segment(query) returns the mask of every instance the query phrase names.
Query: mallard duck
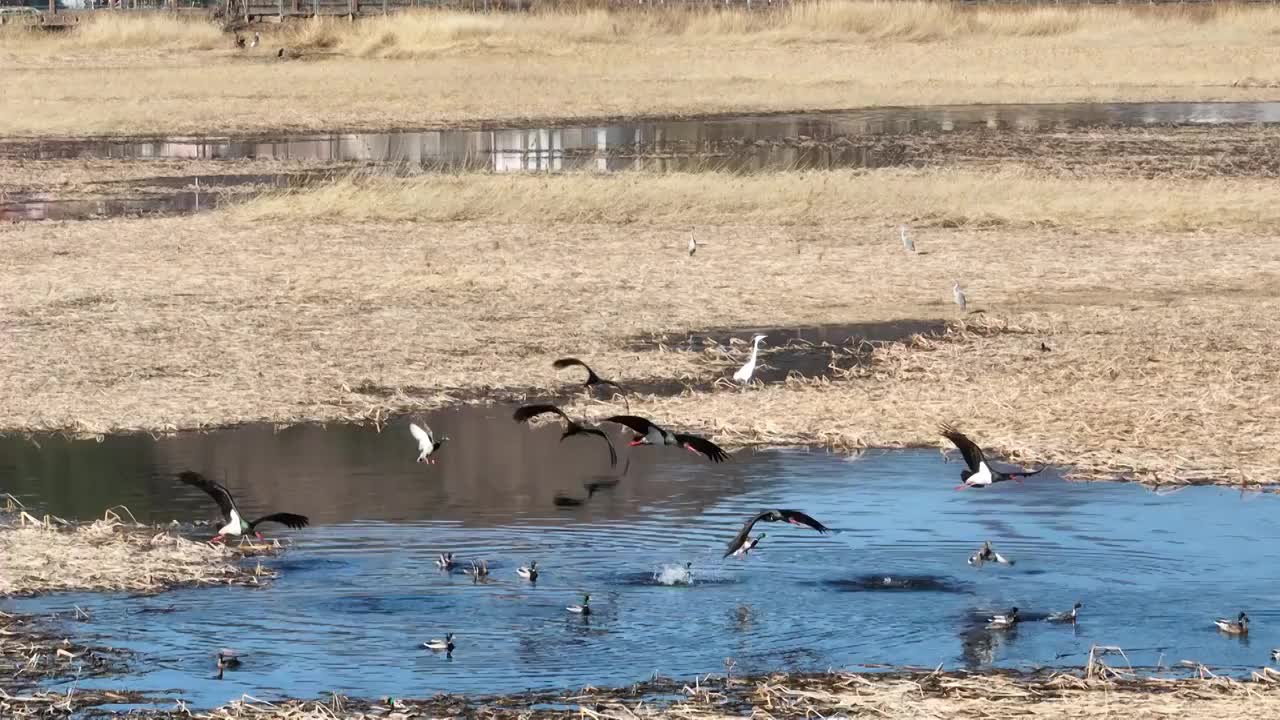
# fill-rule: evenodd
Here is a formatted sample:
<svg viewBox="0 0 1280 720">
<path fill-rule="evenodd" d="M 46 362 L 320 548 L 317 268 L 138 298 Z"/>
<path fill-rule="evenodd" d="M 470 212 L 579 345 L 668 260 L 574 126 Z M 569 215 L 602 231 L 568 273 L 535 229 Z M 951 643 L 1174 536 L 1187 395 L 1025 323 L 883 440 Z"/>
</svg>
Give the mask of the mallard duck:
<svg viewBox="0 0 1280 720">
<path fill-rule="evenodd" d="M 585 615 L 591 614 L 591 609 L 589 605 L 590 595 L 584 593 L 582 605 L 571 605 L 566 608 L 570 613 Z"/>
<path fill-rule="evenodd" d="M 463 571 L 468 575 L 477 580 L 486 579 L 489 575 L 489 570 L 487 564 L 487 560 L 482 560 L 478 563 L 472 560 L 470 569 Z"/>
<path fill-rule="evenodd" d="M 1273 662 L 1280 662 L 1280 649 L 1273 649 L 1271 652 L 1271 658 Z"/>
<path fill-rule="evenodd" d="M 440 570 L 449 571 L 456 567 L 456 563 L 454 560 L 454 554 L 450 552 L 451 553 L 440 553 L 436 560 L 436 565 Z"/>
<path fill-rule="evenodd" d="M 1001 614 L 992 616 L 987 627 L 993 629 L 1006 629 L 1015 626 L 1019 621 L 1018 609 L 1016 606 L 1011 608 L 1010 612 L 1006 614 Z"/>
<path fill-rule="evenodd" d="M 232 650 L 222 649 L 215 655 L 218 673 L 215 679 L 222 680 L 223 676 L 224 670 L 236 670 L 242 665 L 241 661 Z"/>
<path fill-rule="evenodd" d="M 420 451 L 417 459 L 417 463 L 424 463 L 435 464 L 437 460 L 433 457 L 449 439 L 447 436 L 436 437 L 429 427 L 421 426 L 411 422 L 409 427 L 411 434 L 417 442 Z"/>
<path fill-rule="evenodd" d="M 1077 620 L 1078 612 L 1083 606 L 1083 602 L 1076 602 L 1071 610 L 1053 613 L 1047 617 L 1048 622 L 1067 623 L 1075 623 Z"/>
<path fill-rule="evenodd" d="M 433 651 L 439 651 L 450 652 L 455 648 L 454 637 L 454 633 L 447 633 L 444 639 L 432 639 L 422 644 L 424 647 Z"/>
<path fill-rule="evenodd" d="M 1249 619 L 1246 613 L 1242 611 L 1239 614 L 1237 620 L 1234 621 L 1220 618 L 1215 620 L 1215 624 L 1219 630 L 1227 634 L 1240 635 L 1248 634 L 1248 625 Z"/>
<path fill-rule="evenodd" d="M 749 552 L 752 551 L 767 534 L 762 532 L 761 534 L 754 538 L 747 537 L 737 549 L 731 553 L 735 557 L 740 557 L 744 558 L 748 556 Z"/>
<path fill-rule="evenodd" d="M 536 582 L 539 573 L 537 569 L 537 561 L 532 561 L 529 565 L 518 568 L 517 574 L 520 578 L 528 580 L 531 582 Z"/>
<path fill-rule="evenodd" d="M 980 567 L 987 562 L 992 562 L 1013 566 L 1015 562 L 1004 557 L 994 550 L 989 541 L 986 541 L 980 550 L 969 558 L 968 562 L 971 566 Z"/>
</svg>

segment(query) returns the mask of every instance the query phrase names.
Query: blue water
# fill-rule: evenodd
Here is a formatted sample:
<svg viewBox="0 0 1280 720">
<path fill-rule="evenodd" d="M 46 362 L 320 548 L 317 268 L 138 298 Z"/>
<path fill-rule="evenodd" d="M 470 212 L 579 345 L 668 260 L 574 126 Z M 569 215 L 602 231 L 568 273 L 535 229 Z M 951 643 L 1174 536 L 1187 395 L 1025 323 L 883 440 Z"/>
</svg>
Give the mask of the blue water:
<svg viewBox="0 0 1280 720">
<path fill-rule="evenodd" d="M 632 449 L 633 464 L 616 488 L 602 491 L 581 508 L 557 509 L 549 499 L 608 467 L 591 442 L 558 444 L 555 429 L 508 427 L 500 407 L 473 417 L 439 415 L 432 424 L 453 433 L 490 424 L 505 452 L 471 453 L 461 440 L 432 467 L 416 465 L 401 425 L 383 431 L 305 428 L 261 438 L 254 460 L 279 472 L 226 478 L 250 512 L 270 508 L 314 513 L 317 525 L 291 534 L 296 546 L 273 563 L 282 576 L 268 587 L 181 590 L 147 598 L 75 593 L 6 603 L 23 612 L 83 607 L 93 619 L 75 626 L 101 642 L 137 651 L 132 674 L 93 685 L 173 692 L 200 707 L 241 697 L 314 696 L 334 690 L 356 696 L 426 696 L 437 692 L 484 693 L 630 683 L 656 673 L 679 677 L 722 671 L 730 658 L 737 673 L 886 665 L 958 668 L 1080 666 L 1093 643 L 1122 646 L 1136 666 L 1194 660 L 1237 675 L 1266 664 L 1271 647 L 1280 647 L 1279 517 L 1275 498 L 1210 487 L 1159 495 L 1137 485 L 1068 483 L 1048 473 L 1023 483 L 954 492 L 960 466 L 934 451 L 869 453 L 854 461 L 814 451 L 739 452 L 731 463 L 715 466 L 678 450 Z M 191 518 L 202 498 L 158 478 L 203 456 L 197 448 L 234 446 L 226 436 L 212 435 L 123 444 L 153 471 L 118 480 L 121 496 L 139 498 L 151 489 L 150 519 Z M 721 560 L 724 545 L 749 515 L 768 507 L 801 508 L 841 532 L 827 536 L 782 524 L 756 526 L 768 535 L 748 560 Z M 985 629 L 985 617 L 1016 605 L 1027 615 L 1067 609 L 1078 599 L 1086 604 L 1077 627 L 1029 621 L 1008 632 Z M 485 585 L 434 568 L 440 550 L 489 561 L 494 580 Z M 310 492 L 299 491 L 290 465 L 322 451 L 340 447 L 343 461 L 327 456 Z M 19 484 L 27 500 L 38 495 L 29 458 L 0 468 L 0 490 Z M 1211 620 L 1245 609 L 1254 621 L 1247 641 L 1218 634 Z M 215 681 L 212 654 L 222 646 L 242 652 L 245 666 Z M 1016 565 L 971 567 L 965 561 L 986 539 Z M 664 566 L 693 562 L 693 584 L 664 586 L 653 579 Z M 458 646 L 451 658 L 423 650 L 422 641 L 455 632 Z M 543 572 L 535 587 L 516 578 L 515 568 L 533 559 Z M 587 620 L 564 611 L 590 592 L 594 614 Z M 66 447 L 42 443 L 41 453 L 66 451 Z"/>
</svg>

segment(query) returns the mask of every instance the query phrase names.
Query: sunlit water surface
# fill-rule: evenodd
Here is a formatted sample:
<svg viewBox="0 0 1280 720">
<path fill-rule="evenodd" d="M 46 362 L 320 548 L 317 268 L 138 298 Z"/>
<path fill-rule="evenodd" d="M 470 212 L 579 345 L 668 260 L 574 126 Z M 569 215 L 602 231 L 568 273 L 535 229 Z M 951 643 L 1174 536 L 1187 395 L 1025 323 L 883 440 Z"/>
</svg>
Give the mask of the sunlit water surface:
<svg viewBox="0 0 1280 720">
<path fill-rule="evenodd" d="M 226 481 L 248 512 L 287 510 L 311 514 L 314 526 L 292 534 L 294 549 L 269 563 L 281 574 L 269 587 L 185 589 L 150 597 L 74 593 L 6 603 L 18 611 L 87 610 L 93 619 L 75 627 L 101 642 L 137 651 L 130 675 L 92 684 L 175 692 L 200 707 L 240 697 L 313 696 L 334 690 L 357 696 L 423 696 L 438 692 L 484 693 L 628 683 L 651 676 L 722 672 L 730 658 L 737 673 L 889 664 L 956 668 L 1080 666 L 1092 643 L 1123 646 L 1133 664 L 1150 665 L 1190 659 L 1236 674 L 1261 666 L 1280 641 L 1276 500 L 1228 489 L 1195 488 L 1161 496 L 1136 485 L 1068 483 L 1047 473 L 1025 483 L 955 493 L 960 465 L 933 451 L 869 453 L 855 460 L 813 451 L 739 452 L 730 463 L 714 466 L 678 449 L 620 449 L 632 464 L 617 484 L 573 509 L 554 505 L 556 493 L 586 498 L 582 483 L 610 473 L 606 453 L 592 438 L 559 443 L 557 429 L 516 426 L 506 408 L 441 412 L 428 420 L 451 439 L 435 466 L 418 465 L 403 421 L 385 429 L 299 427 L 276 433 L 261 427 L 165 439 L 109 438 L 103 443 L 42 438 L 39 448 L 19 439 L 0 440 L 0 488 L 57 514 L 87 518 L 120 501 L 146 521 L 207 519 L 211 504 L 196 491 L 172 482 L 170 473 L 190 466 Z M 748 560 L 720 559 L 724 546 L 746 517 L 769 506 L 804 509 L 840 532 L 826 536 L 781 524 L 756 526 L 769 535 Z M 488 561 L 494 578 L 482 585 L 433 565 L 439 551 Z M 1247 641 L 1218 634 L 1211 620 L 1246 609 L 1255 623 Z M 212 653 L 222 646 L 243 652 L 245 666 L 215 681 Z M 1016 605 L 1030 619 L 1011 631 L 987 630 L 985 617 Z M 985 539 L 1017 563 L 1011 567 L 965 563 Z M 1086 604 L 1077 627 L 1035 620 L 1079 600 Z M 451 657 L 424 650 L 421 642 L 455 632 L 458 647 Z M 515 569 L 533 559 L 543 572 L 536 585 L 517 579 Z M 587 619 L 565 611 L 589 592 L 594 613 Z"/>
</svg>

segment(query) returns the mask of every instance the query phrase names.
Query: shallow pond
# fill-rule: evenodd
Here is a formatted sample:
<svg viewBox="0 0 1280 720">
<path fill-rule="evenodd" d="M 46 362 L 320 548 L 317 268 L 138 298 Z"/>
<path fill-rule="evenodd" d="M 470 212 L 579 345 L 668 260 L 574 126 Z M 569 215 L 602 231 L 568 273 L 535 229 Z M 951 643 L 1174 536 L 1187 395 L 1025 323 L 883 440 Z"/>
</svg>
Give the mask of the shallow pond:
<svg viewBox="0 0 1280 720">
<path fill-rule="evenodd" d="M 1234 674 L 1262 666 L 1280 641 L 1280 612 L 1276 611 L 1280 523 L 1274 498 L 1209 486 L 1160 495 L 1136 485 L 1068 483 L 1048 473 L 1023 483 L 955 493 L 960 466 L 934 451 L 870 452 L 856 459 L 803 451 L 743 451 L 721 466 L 674 449 L 622 448 L 617 486 L 600 490 L 581 507 L 558 508 L 555 495 L 588 496 L 582 484 L 609 473 L 607 455 L 593 438 L 560 442 L 554 427 L 526 428 L 509 421 L 509 407 L 446 411 L 427 418 L 435 430 L 451 437 L 435 465 L 418 465 L 403 419 L 385 429 L 301 426 L 276 432 L 264 426 L 173 438 L 112 437 L 101 443 L 42 438 L 39 447 L 12 437 L 0 443 L 0 488 L 61 516 L 88 518 L 119 502 L 147 521 L 208 519 L 212 503 L 170 477 L 188 467 L 225 480 L 248 512 L 286 510 L 311 514 L 314 526 L 291 534 L 296 547 L 273 562 L 282 576 L 267 588 L 195 589 L 142 598 L 71 594 L 5 603 L 22 612 L 85 608 L 93 619 L 76 630 L 139 652 L 130 676 L 98 682 L 109 687 L 174 691 L 200 707 L 240 697 L 311 696 L 334 690 L 360 696 L 425 696 L 440 691 L 484 693 L 627 683 L 660 674 L 683 677 L 723 670 L 729 657 L 737 673 L 889 664 L 970 668 L 1080 666 L 1092 643 L 1123 646 L 1136 666 L 1192 659 Z M 824 536 L 802 528 L 761 524 L 768 535 L 749 559 L 721 560 L 722 549 L 746 517 L 769 506 L 805 509 L 840 533 Z M 494 577 L 485 585 L 435 569 L 436 552 L 488 560 Z M 1245 608 L 1255 622 L 1248 641 L 1220 635 L 1210 620 Z M 245 667 L 215 681 L 212 652 L 225 645 L 245 653 Z M 1016 565 L 972 567 L 965 560 L 988 539 Z M 984 618 L 1016 604 L 1028 620 L 1010 632 L 988 630 Z M 1086 604 L 1079 625 L 1053 625 L 1036 619 L 1080 600 Z M 419 643 L 447 632 L 458 634 L 453 657 L 428 652 Z M 535 586 L 516 578 L 515 568 L 536 559 L 543 573 Z M 595 613 L 585 620 L 564 610 L 589 592 Z M 692 584 L 667 584 L 691 561 Z"/>
</svg>

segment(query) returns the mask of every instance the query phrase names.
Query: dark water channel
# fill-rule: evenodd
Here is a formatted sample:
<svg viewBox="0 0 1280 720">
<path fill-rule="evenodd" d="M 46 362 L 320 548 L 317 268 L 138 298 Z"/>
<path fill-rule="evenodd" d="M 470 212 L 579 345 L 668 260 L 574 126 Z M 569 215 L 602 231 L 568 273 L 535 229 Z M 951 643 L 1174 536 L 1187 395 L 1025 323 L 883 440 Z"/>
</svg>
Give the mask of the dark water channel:
<svg viewBox="0 0 1280 720">
<path fill-rule="evenodd" d="M 209 519 L 210 501 L 169 478 L 176 469 L 195 468 L 226 481 L 247 511 L 287 510 L 311 515 L 314 525 L 291 535 L 296 547 L 271 562 L 282 574 L 270 587 L 182 590 L 145 598 L 77 593 L 2 603 L 7 609 L 49 611 L 81 606 L 93 617 L 76 631 L 137 652 L 131 675 L 87 684 L 171 691 L 202 707 L 249 695 L 265 698 L 340 691 L 359 696 L 426 696 L 439 691 L 484 693 L 627 683 L 658 673 L 681 677 L 722 670 L 730 657 L 739 671 L 819 670 L 879 663 L 959 668 L 1079 666 L 1092 643 L 1122 646 L 1139 666 L 1193 659 L 1236 675 L 1261 666 L 1280 643 L 1280 546 L 1270 541 L 1280 530 L 1275 498 L 1204 486 L 1161 496 L 1134 484 L 1071 484 L 1049 474 L 1025 483 L 955 493 L 959 464 L 933 451 L 871 452 L 852 460 L 815 451 L 740 451 L 725 465 L 712 465 L 679 450 L 621 448 L 626 473 L 579 508 L 556 507 L 556 494 L 586 497 L 583 484 L 611 471 L 595 439 L 559 441 L 554 427 L 524 428 L 509 421 L 509 408 L 446 411 L 427 418 L 435 430 L 451 437 L 436 466 L 419 465 L 403 420 L 385 429 L 301 426 L 277 432 L 261 427 L 168 438 L 112 437 L 102 442 L 42 438 L 38 447 L 15 437 L 0 441 L 0 488 L 57 515 L 88 519 L 121 502 L 144 521 Z M 840 533 L 826 536 L 780 525 L 760 526 L 768 535 L 748 560 L 721 560 L 722 548 L 746 517 L 768 506 L 806 509 Z M 1079 601 L 1086 603 L 1078 627 L 1029 620 L 1010 632 L 986 629 L 984 617 L 1015 604 L 1032 619 Z M 432 561 L 441 550 L 488 561 L 495 577 L 487 585 L 438 571 Z M 1218 634 L 1210 621 L 1243 609 L 1254 619 L 1251 637 L 1244 641 Z M 245 653 L 245 667 L 214 681 L 212 653 L 221 646 Z M 988 538 L 1016 565 L 972 567 L 965 560 Z M 421 649 L 421 641 L 456 632 L 458 647 L 450 658 Z M 517 579 L 514 569 L 534 559 L 544 571 L 536 586 Z M 564 610 L 589 592 L 596 613 L 586 620 Z M 676 582 L 691 561 L 692 584 Z"/>
<path fill-rule="evenodd" d="M 1280 102 L 1196 103 L 1094 103 L 895 107 L 832 112 L 670 119 L 544 127 L 312 134 L 254 137 L 173 137 L 152 139 L 20 141 L 0 143 L 0 156 L 28 159 L 199 159 L 294 161 L 390 166 L 392 172 L 425 171 L 549 172 L 583 170 L 610 172 L 631 170 L 664 171 L 722 170 L 744 172 L 802 169 L 871 168 L 912 164 L 918 160 L 901 144 L 868 142 L 875 137 L 974 131 L 1038 133 L 1071 129 L 1214 125 L 1254 125 L 1280 122 Z M 0 203 L 0 220 L 67 219 L 118 214 L 170 214 L 196 211 L 194 196 L 187 187 L 182 193 L 122 198 L 90 205 L 34 197 Z M 303 184 L 315 179 L 296 174 L 280 174 L 267 178 L 274 184 Z"/>
</svg>

